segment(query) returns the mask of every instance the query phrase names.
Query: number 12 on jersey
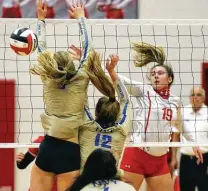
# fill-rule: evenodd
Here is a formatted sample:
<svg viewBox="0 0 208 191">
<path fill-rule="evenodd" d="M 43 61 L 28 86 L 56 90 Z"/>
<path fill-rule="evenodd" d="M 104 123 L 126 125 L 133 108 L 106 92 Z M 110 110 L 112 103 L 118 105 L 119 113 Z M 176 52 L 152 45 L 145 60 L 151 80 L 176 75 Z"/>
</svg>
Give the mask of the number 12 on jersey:
<svg viewBox="0 0 208 191">
<path fill-rule="evenodd" d="M 98 133 L 95 138 L 95 146 L 100 146 L 104 148 L 111 149 L 112 137 L 109 135 L 103 135 L 99 133 Z"/>
</svg>

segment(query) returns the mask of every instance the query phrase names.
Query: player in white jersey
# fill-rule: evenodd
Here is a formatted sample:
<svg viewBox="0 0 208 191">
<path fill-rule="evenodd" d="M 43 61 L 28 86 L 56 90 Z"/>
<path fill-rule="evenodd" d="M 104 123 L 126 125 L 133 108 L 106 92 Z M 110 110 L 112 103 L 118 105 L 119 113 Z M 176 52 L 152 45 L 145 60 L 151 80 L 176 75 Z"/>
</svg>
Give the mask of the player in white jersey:
<svg viewBox="0 0 208 191">
<path fill-rule="evenodd" d="M 136 60 L 135 64 L 140 67 L 146 65 L 151 62 L 155 62 L 159 64 L 153 66 L 150 70 L 149 77 L 151 84 L 149 85 L 133 81 L 125 77 L 119 76 L 123 80 L 130 94 L 135 97 L 138 105 L 136 109 L 136 119 L 133 125 L 134 132 L 132 138 L 134 143 L 149 142 L 169 142 L 172 129 L 174 127 L 181 132 L 183 128 L 181 110 L 180 111 L 181 103 L 179 98 L 171 94 L 170 93 L 170 87 L 174 79 L 174 74 L 170 65 L 164 65 L 165 59 L 165 55 L 162 48 L 153 46 L 145 43 L 134 43 L 133 48 L 137 54 L 135 54 Z M 135 186 L 136 190 L 138 190 L 144 178 L 145 178 L 150 189 L 156 191 L 173 191 L 173 184 L 167 163 L 167 155 L 168 147 L 162 147 L 158 148 L 152 147 L 145 148 L 135 147 L 126 147 L 121 164 L 121 169 L 123 169 L 125 178 Z M 195 147 L 195 151 L 199 158 L 198 162 L 203 161 L 203 159 L 199 149 Z M 193 137 L 189 136 L 190 141 L 194 141 Z"/>
<path fill-rule="evenodd" d="M 79 177 L 75 181 L 71 188 L 70 188 L 65 191 L 135 191 L 135 189 L 130 185 L 121 181 L 119 177 L 117 177 L 117 173 L 116 160 L 111 152 L 109 151 L 104 150 L 100 149 L 96 149 L 88 157 L 84 167 L 83 171 Z"/>
<path fill-rule="evenodd" d="M 81 168 L 82 168 L 91 152 L 97 148 L 102 148 L 111 151 L 115 157 L 117 162 L 117 168 L 119 163 L 127 135 L 128 135 L 131 123 L 131 108 L 130 99 L 127 91 L 124 85 L 118 77 L 114 69 L 119 59 L 115 54 L 111 56 L 111 61 L 107 60 L 106 68 L 114 84 L 108 84 L 103 81 L 103 85 L 106 86 L 104 89 L 106 97 L 101 97 L 98 101 L 96 105 L 95 112 L 95 120 L 92 116 L 87 106 L 85 107 L 85 111 L 87 120 L 79 129 L 79 141 L 81 152 L 81 161 L 82 159 Z M 120 103 L 115 99 L 115 92 L 114 85 L 118 96 Z"/>
<path fill-rule="evenodd" d="M 2 18 L 22 18 L 21 8 L 20 7 L 20 3 L 24 0 L 3 0 L 2 5 Z"/>
<path fill-rule="evenodd" d="M 124 17 L 124 13 L 123 8 L 129 4 L 129 3 L 133 1 L 131 0 L 108 0 L 102 1 L 104 0 L 98 0 L 97 4 L 98 10 L 105 12 L 105 18 L 110 19 L 123 19 Z"/>
<path fill-rule="evenodd" d="M 81 0 L 81 2 L 84 6 L 85 5 L 84 11 L 85 13 L 85 17 L 88 18 L 89 16 L 89 15 L 86 4 L 86 0 Z M 68 5 L 70 11 L 70 9 L 71 5 L 72 7 L 73 1 L 74 0 L 66 0 L 67 5 Z M 71 16 L 69 13 L 69 18 L 71 18 Z"/>
</svg>

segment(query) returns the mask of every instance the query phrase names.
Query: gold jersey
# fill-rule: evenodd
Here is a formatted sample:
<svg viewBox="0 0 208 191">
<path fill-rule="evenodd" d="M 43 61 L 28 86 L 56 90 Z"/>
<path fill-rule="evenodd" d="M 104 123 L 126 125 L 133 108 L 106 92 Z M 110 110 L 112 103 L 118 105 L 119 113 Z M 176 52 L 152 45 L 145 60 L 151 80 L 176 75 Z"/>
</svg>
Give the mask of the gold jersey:
<svg viewBox="0 0 208 191">
<path fill-rule="evenodd" d="M 98 124 L 92 117 L 90 113 L 88 108 L 85 106 L 85 112 L 88 119 L 88 121 L 79 128 L 79 141 L 81 152 L 81 167 L 83 168 L 84 165 L 88 157 L 94 149 L 100 148 L 105 149 L 111 151 L 116 159 L 117 163 L 117 167 L 118 166 L 121 156 L 126 138 L 129 132 L 131 120 L 131 108 L 130 99 L 127 91 L 123 83 L 122 83 L 119 78 L 116 88 L 118 95 L 120 99 L 120 113 L 118 118 L 114 125 L 114 126 L 106 128 L 106 129 L 102 127 L 102 124 Z"/>
<path fill-rule="evenodd" d="M 78 137 L 78 128 L 83 122 L 84 110 L 84 106 L 85 100 L 87 96 L 87 92 L 89 81 L 89 77 L 86 72 L 83 66 L 86 62 L 87 57 L 91 49 L 89 43 L 87 31 L 84 18 L 80 18 L 78 22 L 81 33 L 82 42 L 83 48 L 83 53 L 78 71 L 74 77 L 70 79 L 68 84 L 66 84 L 65 88 L 59 88 L 56 83 L 49 79 L 42 79 L 44 89 L 43 93 L 43 97 L 45 106 L 45 112 L 41 115 L 41 119 L 43 127 L 48 135 L 62 139 L 69 139 Z M 45 22 L 41 21 L 38 21 L 37 31 L 38 41 L 38 48 L 39 54 L 46 50 L 46 37 Z"/>
</svg>

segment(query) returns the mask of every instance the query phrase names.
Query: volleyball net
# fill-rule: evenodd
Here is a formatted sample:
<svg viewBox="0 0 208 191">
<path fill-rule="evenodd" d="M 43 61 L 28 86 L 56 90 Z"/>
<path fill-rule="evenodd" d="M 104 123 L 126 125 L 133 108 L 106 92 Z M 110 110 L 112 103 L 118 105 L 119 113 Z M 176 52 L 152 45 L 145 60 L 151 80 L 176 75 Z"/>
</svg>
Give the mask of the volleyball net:
<svg viewBox="0 0 208 191">
<path fill-rule="evenodd" d="M 157 46 L 162 46 L 166 54 L 166 59 L 165 63 L 171 64 L 175 75 L 174 85 L 171 88 L 171 92 L 179 97 L 184 105 L 189 104 L 189 93 L 193 86 L 202 86 L 202 79 L 205 74 L 202 71 L 202 64 L 208 60 L 208 25 L 206 20 L 108 20 L 88 20 L 89 37 L 91 37 L 93 46 L 98 52 L 102 54 L 102 64 L 104 65 L 106 60 L 110 54 L 118 54 L 120 58 L 119 64 L 116 69 L 117 73 L 121 74 L 133 80 L 145 83 L 149 83 L 147 77 L 148 67 L 136 68 L 133 63 L 131 42 L 145 42 Z M 38 144 L 32 144 L 33 140 L 44 133 L 40 120 L 40 114 L 44 112 L 43 93 L 43 87 L 40 78 L 29 73 L 29 66 L 36 63 L 36 52 L 28 56 L 19 56 L 12 51 L 9 44 L 9 39 L 11 34 L 16 28 L 23 27 L 29 27 L 36 33 L 36 19 L 23 19 L 19 20 L 11 19 L 0 19 L 0 26 L 0 93 L 1 97 L 0 110 L 0 137 L 1 141 L 0 148 L 29 147 L 38 147 Z M 70 45 L 75 45 L 81 48 L 79 29 L 76 20 L 48 20 L 46 29 L 47 33 L 47 47 L 52 51 L 56 51 L 67 50 Z M 208 144 L 192 143 L 162 143 L 158 142 L 150 143 L 140 143 L 132 142 L 131 146 L 170 146 L 174 147 L 199 145 L 208 146 Z M 88 93 L 89 104 L 92 115 L 94 113 L 96 104 L 101 95 L 90 83 Z M 132 125 L 136 119 L 135 111 L 136 105 L 135 98 L 131 96 L 133 117 Z M 131 134 L 138 133 L 131 128 Z M 197 128 L 193 133 L 197 134 Z M 145 133 L 144 131 L 140 131 L 139 133 Z M 208 134 L 208 127 L 207 132 L 203 132 Z"/>
</svg>

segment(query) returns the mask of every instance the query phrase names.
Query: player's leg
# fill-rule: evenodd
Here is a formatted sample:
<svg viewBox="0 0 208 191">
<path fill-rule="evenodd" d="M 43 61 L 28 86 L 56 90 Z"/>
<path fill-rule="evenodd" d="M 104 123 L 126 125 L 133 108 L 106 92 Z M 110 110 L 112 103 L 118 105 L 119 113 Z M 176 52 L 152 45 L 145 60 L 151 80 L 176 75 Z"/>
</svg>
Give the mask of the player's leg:
<svg viewBox="0 0 208 191">
<path fill-rule="evenodd" d="M 79 170 L 76 170 L 76 171 L 65 173 L 58 175 L 57 176 L 57 191 L 61 191 L 65 190 L 71 186 L 79 175 L 80 174 Z"/>
<path fill-rule="evenodd" d="M 81 158 L 80 153 L 80 146 L 76 143 L 63 140 L 59 140 L 55 138 L 51 137 L 49 137 L 49 139 L 53 139 L 53 146 L 55 155 L 53 157 L 53 170 L 56 174 L 58 191 L 62 191 L 65 190 L 71 186 L 79 174 Z"/>
<path fill-rule="evenodd" d="M 157 176 L 146 178 L 146 181 L 148 185 L 148 188 L 153 191 L 153 190 L 156 191 L 174 191 L 173 186 L 173 181 L 171 176 L 169 172 L 168 174 Z"/>
<path fill-rule="evenodd" d="M 55 177 L 55 175 L 54 173 L 46 172 L 42 170 L 35 164 L 34 164 L 32 168 L 31 175 L 30 187 L 30 191 L 51 191 L 52 189 Z"/>
<path fill-rule="evenodd" d="M 122 180 L 123 181 L 129 184 L 130 184 L 138 191 L 140 188 L 144 179 L 144 176 L 140 174 L 133 173 L 124 171 L 123 177 Z"/>
<path fill-rule="evenodd" d="M 55 173 L 53 167 L 53 159 L 55 155 L 56 152 L 54 152 L 54 143 L 53 139 L 50 139 L 49 136 L 45 136 L 39 147 L 39 151 L 34 165 L 33 166 L 31 173 L 30 188 L 31 191 L 51 191 L 51 190 L 53 186 L 55 177 Z"/>
<path fill-rule="evenodd" d="M 144 175 L 143 168 L 142 164 L 141 164 L 139 159 L 141 159 L 141 153 L 139 148 L 131 147 L 126 147 L 124 151 L 123 156 L 121 162 L 120 168 L 124 171 L 122 180 L 132 185 L 133 185 L 136 190 L 139 190 L 144 179 Z"/>
<path fill-rule="evenodd" d="M 151 191 L 174 191 L 173 179 L 172 179 L 167 161 L 167 154 L 165 154 L 161 156 L 154 156 L 146 152 L 145 151 L 144 158 L 144 162 L 145 176 L 148 187 Z"/>
<path fill-rule="evenodd" d="M 58 190 L 64 190 L 70 186 L 74 180 L 78 173 L 80 168 L 80 149 L 79 144 L 59 139 L 46 135 L 39 148 L 39 152 L 35 162 L 36 165 L 33 171 L 33 175 L 31 177 L 31 191 L 38 191 L 37 189 L 42 186 L 46 189 L 41 191 L 48 191 L 52 189 L 55 174 L 57 179 L 57 184 Z M 41 173 L 40 180 L 36 177 L 40 171 Z M 39 183 L 38 187 L 37 187 L 36 183 Z M 51 174 L 54 174 L 53 179 Z"/>
</svg>

